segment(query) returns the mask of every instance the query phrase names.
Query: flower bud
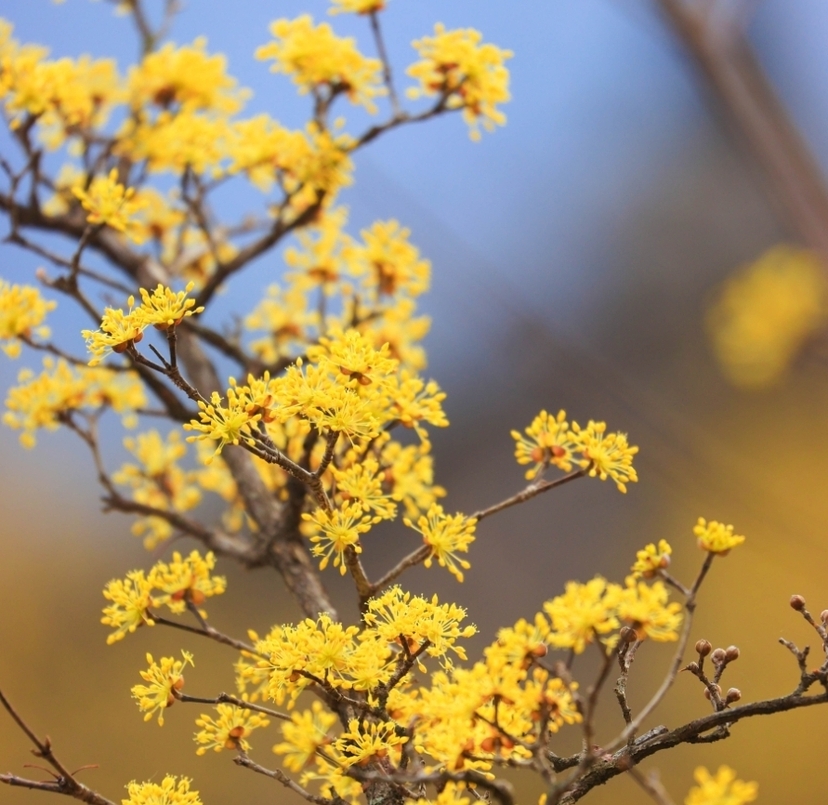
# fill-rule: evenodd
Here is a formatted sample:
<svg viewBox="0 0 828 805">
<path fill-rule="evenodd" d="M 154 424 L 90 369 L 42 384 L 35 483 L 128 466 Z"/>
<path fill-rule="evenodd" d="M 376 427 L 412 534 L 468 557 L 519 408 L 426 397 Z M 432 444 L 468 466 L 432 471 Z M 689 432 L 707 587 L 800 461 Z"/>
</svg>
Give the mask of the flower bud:
<svg viewBox="0 0 828 805">
<path fill-rule="evenodd" d="M 710 686 L 715 690 L 716 694 L 720 697 L 721 693 L 721 689 L 719 685 L 714 684 Z M 705 688 L 704 694 L 706 699 L 711 700 L 711 692 L 710 688 Z"/>
<path fill-rule="evenodd" d="M 689 671 L 694 674 L 698 673 L 700 669 L 698 662 L 690 662 L 683 670 Z"/>
<path fill-rule="evenodd" d="M 797 611 L 802 611 L 805 607 L 806 603 L 804 597 L 800 595 L 796 594 L 791 596 L 790 603 L 791 608 Z"/>
<path fill-rule="evenodd" d="M 737 688 L 733 687 L 728 689 L 725 700 L 725 704 L 731 704 L 736 702 L 740 700 L 742 696 L 741 691 Z"/>
<path fill-rule="evenodd" d="M 712 650 L 712 644 L 708 640 L 704 639 L 699 639 L 695 645 L 695 650 L 701 657 L 705 657 L 709 655 Z"/>
<path fill-rule="evenodd" d="M 740 651 L 738 647 L 734 645 L 730 645 L 725 651 L 725 654 L 727 662 L 732 662 L 739 658 L 740 654 Z"/>
<path fill-rule="evenodd" d="M 626 643 L 630 644 L 636 641 L 638 638 L 636 630 L 629 626 L 625 626 L 621 628 L 620 633 L 621 640 Z"/>
<path fill-rule="evenodd" d="M 822 611 L 820 616 L 821 620 L 824 624 L 828 624 L 828 609 Z"/>
<path fill-rule="evenodd" d="M 714 665 L 720 665 L 724 663 L 726 659 L 726 654 L 725 650 L 721 648 L 717 648 L 712 652 L 711 656 L 711 660 Z"/>
</svg>

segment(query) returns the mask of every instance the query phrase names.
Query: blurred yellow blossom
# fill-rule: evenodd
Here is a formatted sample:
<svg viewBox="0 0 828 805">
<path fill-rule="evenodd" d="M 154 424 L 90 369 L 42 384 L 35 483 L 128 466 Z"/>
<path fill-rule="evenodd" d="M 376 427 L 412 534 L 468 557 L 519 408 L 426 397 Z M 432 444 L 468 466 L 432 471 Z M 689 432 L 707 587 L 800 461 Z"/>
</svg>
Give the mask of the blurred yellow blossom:
<svg viewBox="0 0 828 805">
<path fill-rule="evenodd" d="M 203 558 L 197 550 L 193 550 L 185 559 L 176 550 L 170 563 L 157 562 L 149 574 L 154 587 L 160 594 L 156 596 L 155 605 L 167 605 L 173 613 L 182 613 L 186 608 L 187 601 L 198 607 L 206 598 L 224 593 L 227 585 L 224 576 L 211 576 L 216 560 L 214 554 L 210 551 Z"/>
<path fill-rule="evenodd" d="M 714 776 L 704 767 L 697 767 L 694 776 L 698 785 L 690 790 L 685 801 L 685 805 L 746 805 L 756 800 L 758 795 L 758 785 L 754 782 L 746 782 L 736 779 L 736 772 L 727 766 L 722 765 Z"/>
<path fill-rule="evenodd" d="M 122 805 L 202 805 L 198 791 L 190 791 L 190 779 L 183 777 L 176 782 L 176 776 L 166 775 L 160 784 L 151 782 L 140 783 L 132 782 L 127 786 L 128 794 L 128 799 L 122 801 Z"/>
<path fill-rule="evenodd" d="M 588 644 L 597 639 L 601 639 L 618 629 L 620 625 L 616 611 L 622 588 L 614 584 L 608 584 L 606 580 L 600 577 L 596 577 L 585 584 L 572 581 L 567 583 L 564 594 L 546 602 L 542 607 L 551 620 L 551 630 L 547 638 L 548 643 L 554 647 L 571 649 L 577 654 L 582 653 Z"/>
<path fill-rule="evenodd" d="M 631 569 L 632 576 L 636 578 L 642 577 L 649 580 L 657 575 L 659 570 L 665 569 L 670 565 L 672 549 L 667 540 L 661 539 L 656 547 L 652 542 L 637 552 L 636 560 Z"/>
<path fill-rule="evenodd" d="M 806 342 L 828 322 L 828 280 L 825 267 L 818 255 L 812 252 L 791 246 L 779 245 L 767 251 L 755 262 L 740 269 L 723 284 L 707 314 L 707 328 L 717 357 L 726 376 L 736 385 L 755 388 L 769 385 L 780 378 Z"/>
<path fill-rule="evenodd" d="M 363 720 L 351 719 L 348 724 L 348 730 L 337 739 L 334 745 L 340 753 L 341 762 L 347 767 L 356 764 L 364 765 L 373 758 L 385 758 L 389 752 L 405 743 L 409 740 L 407 736 L 397 734 L 396 725 L 388 722 L 382 723 L 369 723 Z"/>
<path fill-rule="evenodd" d="M 126 235 L 136 243 L 143 242 L 143 231 L 134 220 L 135 215 L 144 205 L 141 199 L 135 199 L 135 189 L 126 187 L 118 182 L 118 170 L 113 168 L 108 175 L 95 177 L 87 191 L 77 186 L 71 190 L 88 213 L 87 219 L 90 224 L 105 224 Z"/>
<path fill-rule="evenodd" d="M 302 772 L 313 758 L 317 750 L 331 741 L 328 732 L 333 725 L 337 723 L 337 717 L 324 709 L 319 700 L 311 703 L 311 709 L 291 714 L 291 721 L 283 723 L 281 728 L 284 741 L 274 746 L 273 751 L 279 755 L 284 755 L 284 766 L 293 772 Z"/>
<path fill-rule="evenodd" d="M 48 338 L 50 334 L 50 329 L 42 324 L 47 314 L 56 307 L 57 302 L 44 299 L 37 288 L 30 286 L 11 284 L 0 278 L 0 348 L 11 358 L 17 358 L 21 352 L 20 338 L 28 339 L 36 336 L 41 339 Z"/>
<path fill-rule="evenodd" d="M 658 581 L 650 585 L 630 579 L 620 594 L 617 605 L 618 618 L 634 629 L 638 640 L 649 638 L 658 642 L 678 640 L 678 630 L 682 621 L 682 606 L 677 602 L 668 602 L 669 592 L 663 583 Z"/>
</svg>

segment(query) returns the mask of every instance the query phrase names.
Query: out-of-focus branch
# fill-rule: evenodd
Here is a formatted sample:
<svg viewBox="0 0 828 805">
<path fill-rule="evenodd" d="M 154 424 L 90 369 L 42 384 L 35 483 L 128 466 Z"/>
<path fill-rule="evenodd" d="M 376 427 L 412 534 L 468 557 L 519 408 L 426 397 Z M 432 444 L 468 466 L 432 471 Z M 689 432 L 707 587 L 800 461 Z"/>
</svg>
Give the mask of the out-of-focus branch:
<svg viewBox="0 0 828 805">
<path fill-rule="evenodd" d="M 718 26 L 718 0 L 697 3 L 692 0 L 656 0 L 659 6 L 702 74 L 732 129 L 752 153 L 767 177 L 771 198 L 784 221 L 802 240 L 828 263 L 828 191 L 817 163 L 763 71 L 740 25 Z"/>
</svg>

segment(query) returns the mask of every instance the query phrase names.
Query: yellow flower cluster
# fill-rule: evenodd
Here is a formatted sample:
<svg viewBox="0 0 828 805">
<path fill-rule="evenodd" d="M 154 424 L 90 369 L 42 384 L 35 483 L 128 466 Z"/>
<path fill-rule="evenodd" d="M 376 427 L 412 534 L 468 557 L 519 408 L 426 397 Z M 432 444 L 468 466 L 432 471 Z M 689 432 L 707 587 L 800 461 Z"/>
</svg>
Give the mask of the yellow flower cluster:
<svg viewBox="0 0 828 805">
<path fill-rule="evenodd" d="M 756 800 L 758 795 L 758 785 L 754 782 L 746 782 L 736 779 L 736 771 L 726 766 L 721 766 L 714 776 L 705 767 L 697 767 L 694 776 L 698 785 L 690 790 L 685 801 L 685 805 L 746 805 Z"/>
<path fill-rule="evenodd" d="M 716 521 L 707 522 L 704 518 L 700 517 L 697 524 L 693 530 L 698 540 L 699 549 L 715 554 L 726 556 L 733 548 L 742 544 L 745 540 L 744 536 L 733 534 L 733 525 L 725 525 Z"/>
<path fill-rule="evenodd" d="M 247 738 L 254 729 L 269 726 L 270 720 L 262 714 L 227 704 L 220 704 L 215 707 L 219 717 L 215 721 L 211 716 L 203 714 L 196 721 L 196 725 L 202 728 L 194 737 L 199 746 L 195 753 L 202 755 L 211 749 L 219 753 L 224 749 L 248 752 L 251 748 Z"/>
<path fill-rule="evenodd" d="M 146 575 L 139 570 L 129 572 L 125 580 L 116 579 L 109 582 L 102 593 L 111 604 L 104 608 L 101 623 L 116 628 L 107 638 L 107 645 L 119 641 L 142 625 L 153 625 L 152 608 L 165 605 L 174 613 L 183 612 L 188 602 L 199 607 L 207 597 L 222 594 L 226 589 L 226 580 L 222 578 L 209 575 L 215 565 L 215 558 L 211 551 L 204 558 L 194 549 L 186 559 L 174 551 L 172 563 L 157 562 Z"/>
<path fill-rule="evenodd" d="M 44 299 L 37 288 L 31 286 L 12 284 L 0 278 L 0 347 L 11 359 L 19 356 L 21 349 L 20 338 L 29 339 L 35 336 L 42 339 L 48 338 L 50 334 L 49 328 L 43 325 L 46 315 L 56 307 L 56 302 Z"/>
<path fill-rule="evenodd" d="M 284 764 L 290 771 L 299 772 L 304 770 L 319 749 L 332 741 L 327 732 L 337 723 L 337 718 L 334 714 L 326 712 L 319 701 L 314 701 L 311 706 L 311 710 L 293 712 L 290 722 L 285 722 L 282 726 L 283 742 L 274 746 L 273 751 L 277 754 L 284 756 Z"/>
<path fill-rule="evenodd" d="M 636 555 L 636 560 L 631 569 L 631 573 L 634 578 L 650 579 L 656 576 L 660 570 L 665 569 L 670 565 L 672 549 L 668 542 L 662 539 L 657 546 L 653 543 L 649 544 L 643 549 L 638 551 Z"/>
<path fill-rule="evenodd" d="M 122 801 L 122 805 L 202 805 L 198 791 L 190 791 L 190 779 L 183 777 L 177 780 L 176 776 L 166 775 L 160 784 L 152 782 L 137 783 L 132 781 L 127 787 L 128 793 L 128 799 Z"/>
<path fill-rule="evenodd" d="M 746 387 L 763 387 L 778 380 L 801 349 L 828 321 L 828 283 L 821 258 L 814 253 L 791 246 L 777 246 L 766 252 L 754 263 L 742 268 L 725 282 L 708 313 L 707 324 L 715 352 L 726 375 L 736 385 Z"/>
<path fill-rule="evenodd" d="M 62 359 L 56 360 L 48 357 L 43 360 L 43 370 L 37 377 L 31 369 L 23 369 L 18 375 L 18 386 L 10 388 L 5 403 L 7 409 L 2 421 L 11 428 L 22 431 L 20 441 L 25 447 L 33 447 L 36 442 L 35 432 L 39 429 L 56 430 L 64 417 L 74 412 L 86 412 L 107 407 L 121 415 L 126 426 L 133 427 L 136 423 L 135 411 L 146 405 L 144 386 L 133 372 L 114 372 L 98 368 L 74 367 Z"/>
<path fill-rule="evenodd" d="M 470 136 L 475 140 L 480 138 L 480 124 L 488 131 L 493 131 L 496 125 L 504 125 L 507 119 L 497 105 L 509 101 L 509 72 L 503 63 L 514 54 L 488 42 L 481 45 L 482 33 L 473 29 L 446 30 L 444 25 L 437 23 L 432 37 L 427 36 L 412 43 L 422 59 L 407 69 L 407 74 L 419 81 L 419 86 L 408 91 L 410 97 L 437 95 L 444 99 L 447 108 L 462 109 L 464 119 L 470 127 Z"/>
<path fill-rule="evenodd" d="M 360 104 L 373 113 L 377 109 L 372 99 L 385 93 L 381 78 L 382 67 L 379 60 L 367 58 L 360 53 L 353 39 L 338 37 L 326 22 L 315 26 L 310 15 L 303 15 L 293 20 L 280 19 L 273 22 L 269 28 L 274 40 L 258 48 L 255 55 L 257 59 L 275 61 L 270 70 L 292 76 L 301 93 L 314 92 L 326 85 L 332 93 L 345 92 L 352 103 Z"/>
<path fill-rule="evenodd" d="M 128 309 L 126 313 L 118 308 L 106 308 L 102 318 L 101 328 L 95 331 L 83 330 L 82 334 L 93 357 L 89 362 L 92 367 L 101 363 L 110 352 L 121 353 L 143 338 L 143 331 L 150 326 L 165 330 L 178 325 L 186 317 L 203 312 L 203 307 L 196 308 L 194 299 L 188 298 L 188 294 L 193 290 L 194 282 L 189 282 L 184 291 L 175 292 L 160 283 L 151 293 L 145 289 L 140 289 L 142 303 L 136 308 L 134 297 L 130 296 L 127 301 Z"/>
<path fill-rule="evenodd" d="M 147 684 L 138 684 L 132 687 L 131 692 L 141 711 L 145 712 L 144 720 L 149 721 L 158 710 L 158 725 L 163 727 L 163 711 L 175 703 L 175 693 L 183 688 L 184 682 L 183 669 L 187 664 L 194 666 L 191 654 L 182 650 L 183 660 L 177 660 L 171 657 L 162 657 L 157 664 L 150 653 L 145 656 L 149 666 L 147 670 L 138 672 Z"/>
<path fill-rule="evenodd" d="M 87 191 L 78 185 L 71 190 L 87 213 L 87 221 L 91 224 L 105 224 L 126 235 L 135 243 L 143 243 L 144 231 L 134 220 L 136 213 L 143 208 L 144 202 L 139 198 L 135 198 L 135 188 L 125 188 L 118 180 L 118 171 L 114 167 L 108 175 L 94 177 Z"/>
<path fill-rule="evenodd" d="M 420 516 L 415 523 L 408 518 L 404 518 L 405 525 L 421 533 L 424 542 L 431 550 L 425 561 L 426 567 L 430 567 L 435 557 L 441 567 L 446 567 L 461 583 L 464 578 L 463 570 L 469 569 L 470 563 L 456 554 L 468 552 L 469 545 L 475 540 L 476 520 L 458 513 L 454 516 L 445 514 L 442 507 L 434 503 L 425 514 Z"/>
<path fill-rule="evenodd" d="M 628 444 L 627 435 L 619 432 L 606 434 L 606 423 L 591 421 L 583 428 L 576 422 L 569 424 L 566 420 L 566 412 L 562 410 L 555 416 L 551 416 L 543 409 L 522 434 L 516 430 L 510 432 L 516 443 L 515 456 L 518 464 L 534 464 L 526 473 L 526 478 L 531 480 L 539 476 L 548 466 L 553 465 L 568 472 L 575 463 L 583 470 L 587 470 L 590 477 L 598 477 L 602 480 L 612 479 L 622 493 L 626 493 L 626 483 L 637 482 L 638 477 L 632 461 L 639 448 Z"/>
</svg>

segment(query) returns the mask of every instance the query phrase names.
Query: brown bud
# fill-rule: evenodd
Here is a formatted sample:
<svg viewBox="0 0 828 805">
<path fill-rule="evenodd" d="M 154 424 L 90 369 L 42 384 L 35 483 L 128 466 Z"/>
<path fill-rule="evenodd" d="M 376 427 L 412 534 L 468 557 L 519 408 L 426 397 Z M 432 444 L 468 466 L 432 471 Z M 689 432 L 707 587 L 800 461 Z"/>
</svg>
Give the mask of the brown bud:
<svg viewBox="0 0 828 805">
<path fill-rule="evenodd" d="M 717 648 L 712 652 L 711 656 L 711 660 L 714 665 L 720 665 L 724 662 L 726 658 L 726 654 L 725 650 L 721 648 Z"/>
<path fill-rule="evenodd" d="M 637 640 L 637 635 L 636 630 L 629 626 L 625 626 L 621 628 L 620 633 L 621 640 L 626 643 L 631 644 Z"/>
<path fill-rule="evenodd" d="M 725 700 L 725 704 L 731 704 L 736 702 L 740 700 L 742 696 L 741 691 L 737 688 L 733 687 L 728 689 Z"/>
<path fill-rule="evenodd" d="M 690 662 L 683 670 L 689 671 L 694 674 L 698 673 L 699 669 L 699 664 L 696 662 Z"/>
<path fill-rule="evenodd" d="M 530 652 L 531 656 L 539 658 L 546 656 L 548 652 L 548 647 L 544 644 L 539 644 L 532 648 Z"/>
<path fill-rule="evenodd" d="M 695 645 L 695 650 L 701 657 L 705 657 L 709 655 L 712 650 L 712 644 L 708 640 L 704 639 L 699 639 Z"/>
<path fill-rule="evenodd" d="M 721 689 L 719 685 L 715 684 L 711 686 L 719 697 L 721 694 Z M 709 700 L 711 699 L 711 692 L 710 688 L 706 688 L 704 692 L 705 698 Z"/>
<path fill-rule="evenodd" d="M 726 658 L 727 662 L 732 662 L 739 658 L 740 654 L 740 651 L 738 647 L 734 645 L 730 645 L 725 651 Z"/>
<path fill-rule="evenodd" d="M 828 624 L 828 609 L 826 609 L 821 612 L 820 616 L 821 620 L 824 624 Z"/>
<path fill-rule="evenodd" d="M 791 608 L 797 611 L 801 611 L 805 608 L 806 602 L 803 596 L 796 594 L 791 596 L 790 603 Z"/>
</svg>

